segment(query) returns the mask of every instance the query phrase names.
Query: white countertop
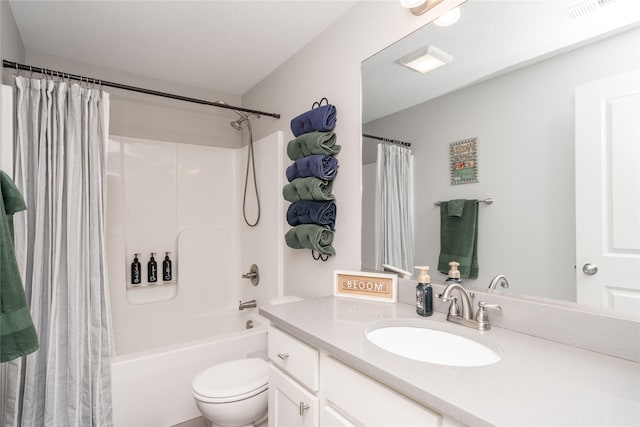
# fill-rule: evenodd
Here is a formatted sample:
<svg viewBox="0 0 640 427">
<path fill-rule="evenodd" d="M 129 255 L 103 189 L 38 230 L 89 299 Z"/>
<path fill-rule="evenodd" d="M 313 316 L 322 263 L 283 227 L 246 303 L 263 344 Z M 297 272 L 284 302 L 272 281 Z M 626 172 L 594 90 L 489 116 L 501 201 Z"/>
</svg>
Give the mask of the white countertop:
<svg viewBox="0 0 640 427">
<path fill-rule="evenodd" d="M 380 303 L 337 297 L 324 297 L 287 304 L 262 307 L 259 312 L 277 326 L 317 348 L 325 350 L 336 358 L 421 403 L 471 426 L 489 425 L 508 426 L 640 426 L 640 364 L 500 328 L 482 332 L 446 321 L 445 315 L 438 313 L 426 318 L 417 315 L 413 305 Z M 364 335 L 366 329 L 388 321 L 429 325 L 499 346 L 503 353 L 502 359 L 495 364 L 478 367 L 450 367 L 416 361 L 389 353 L 371 344 Z"/>
</svg>

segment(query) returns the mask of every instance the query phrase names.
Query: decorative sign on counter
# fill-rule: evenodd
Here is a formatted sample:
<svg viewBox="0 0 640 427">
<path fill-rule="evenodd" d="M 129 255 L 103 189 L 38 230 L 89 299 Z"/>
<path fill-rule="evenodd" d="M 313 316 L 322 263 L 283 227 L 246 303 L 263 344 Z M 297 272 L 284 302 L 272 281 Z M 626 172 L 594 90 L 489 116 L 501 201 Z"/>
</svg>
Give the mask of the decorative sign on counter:
<svg viewBox="0 0 640 427">
<path fill-rule="evenodd" d="M 334 295 L 393 303 L 397 302 L 397 276 L 392 274 L 346 271 L 336 270 L 334 273 Z"/>
<path fill-rule="evenodd" d="M 456 142 L 450 143 L 450 176 L 452 185 L 478 182 L 477 149 L 477 137 Z"/>
</svg>

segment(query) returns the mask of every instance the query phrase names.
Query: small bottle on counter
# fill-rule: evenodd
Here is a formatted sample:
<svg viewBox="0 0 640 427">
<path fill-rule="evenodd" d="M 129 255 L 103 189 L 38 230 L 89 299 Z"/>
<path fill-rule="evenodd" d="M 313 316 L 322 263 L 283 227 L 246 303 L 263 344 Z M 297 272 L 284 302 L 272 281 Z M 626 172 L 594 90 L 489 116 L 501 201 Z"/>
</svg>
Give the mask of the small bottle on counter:
<svg viewBox="0 0 640 427">
<path fill-rule="evenodd" d="M 172 263 L 169 257 L 170 252 L 166 252 L 166 253 L 162 266 L 162 275 L 163 281 L 168 282 L 172 280 Z"/>
<path fill-rule="evenodd" d="M 141 264 L 138 259 L 139 253 L 135 253 L 133 261 L 131 265 L 131 284 L 136 285 L 141 283 Z"/>
<path fill-rule="evenodd" d="M 148 282 L 150 283 L 154 283 L 158 281 L 157 272 L 157 262 L 156 262 L 154 257 L 155 253 L 151 253 L 151 256 L 149 261 L 147 265 L 148 278 Z"/>
<path fill-rule="evenodd" d="M 450 261 L 452 262 L 449 262 L 450 269 L 448 272 L 448 277 L 446 280 L 447 283 L 456 283 L 460 284 L 463 282 L 460 278 L 460 272 L 458 269 L 459 263 L 455 261 Z"/>
<path fill-rule="evenodd" d="M 415 268 L 420 270 L 420 273 L 418 277 L 418 284 L 416 287 L 416 310 L 417 314 L 424 317 L 431 316 L 433 313 L 433 290 L 430 283 L 430 277 L 428 274 L 429 266 L 416 266 Z"/>
</svg>

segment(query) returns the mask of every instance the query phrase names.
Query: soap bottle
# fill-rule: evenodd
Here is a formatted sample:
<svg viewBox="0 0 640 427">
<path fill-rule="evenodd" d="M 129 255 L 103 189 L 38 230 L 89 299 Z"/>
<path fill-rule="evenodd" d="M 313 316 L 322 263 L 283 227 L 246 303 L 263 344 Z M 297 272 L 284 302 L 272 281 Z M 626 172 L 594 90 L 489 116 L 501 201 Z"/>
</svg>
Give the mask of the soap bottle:
<svg viewBox="0 0 640 427">
<path fill-rule="evenodd" d="M 136 285 L 141 283 L 141 264 L 138 259 L 139 253 L 135 253 L 133 261 L 131 265 L 131 284 Z"/>
<path fill-rule="evenodd" d="M 420 270 L 420 273 L 418 277 L 418 284 L 416 288 L 416 310 L 418 315 L 426 317 L 433 315 L 433 290 L 430 283 L 430 277 L 428 274 L 429 266 L 416 266 L 415 268 Z"/>
<path fill-rule="evenodd" d="M 172 280 L 172 263 L 169 257 L 170 252 L 166 252 L 166 255 L 163 262 L 162 267 L 162 273 L 163 281 L 168 282 Z"/>
<path fill-rule="evenodd" d="M 151 256 L 149 261 L 147 265 L 148 279 L 148 283 L 153 283 L 157 282 L 157 262 L 156 262 L 154 257 L 155 253 L 151 253 Z"/>
<path fill-rule="evenodd" d="M 456 283 L 460 284 L 463 282 L 460 278 L 460 272 L 458 269 L 459 263 L 455 261 L 450 261 L 452 262 L 449 262 L 450 269 L 448 273 L 448 277 L 445 282 L 452 283 Z"/>
</svg>

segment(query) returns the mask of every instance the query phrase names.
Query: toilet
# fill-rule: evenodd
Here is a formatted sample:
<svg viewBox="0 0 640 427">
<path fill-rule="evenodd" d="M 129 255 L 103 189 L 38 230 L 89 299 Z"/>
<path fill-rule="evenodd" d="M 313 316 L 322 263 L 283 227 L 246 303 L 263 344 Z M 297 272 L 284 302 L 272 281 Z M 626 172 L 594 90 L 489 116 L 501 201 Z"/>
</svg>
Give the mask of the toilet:
<svg viewBox="0 0 640 427">
<path fill-rule="evenodd" d="M 258 425 L 267 418 L 268 382 L 267 363 L 259 358 L 246 358 L 223 363 L 211 367 L 202 372 L 195 377 L 192 384 L 192 393 L 196 400 L 196 404 L 201 413 L 212 423 L 213 427 L 246 427 Z"/>
</svg>

